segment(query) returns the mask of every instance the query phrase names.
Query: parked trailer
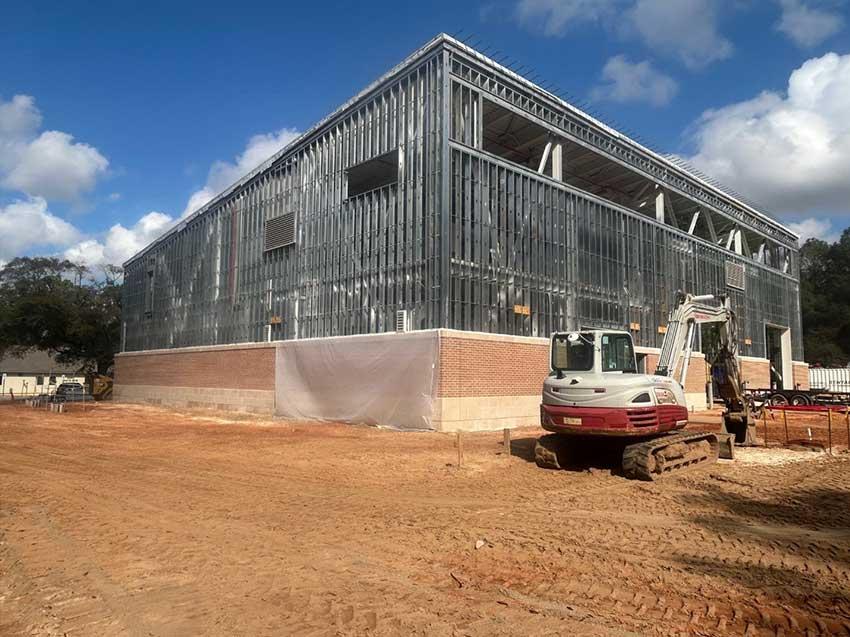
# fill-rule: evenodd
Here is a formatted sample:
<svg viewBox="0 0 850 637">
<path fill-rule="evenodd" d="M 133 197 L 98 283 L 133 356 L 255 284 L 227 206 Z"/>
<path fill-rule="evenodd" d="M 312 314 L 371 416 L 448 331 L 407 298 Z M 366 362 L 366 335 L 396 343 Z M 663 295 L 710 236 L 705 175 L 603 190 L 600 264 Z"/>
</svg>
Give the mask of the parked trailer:
<svg viewBox="0 0 850 637">
<path fill-rule="evenodd" d="M 850 368 L 827 368 L 811 367 L 809 370 L 809 386 L 822 388 L 826 391 L 840 393 L 850 393 Z"/>
<path fill-rule="evenodd" d="M 782 406 L 789 405 L 796 406 L 819 405 L 827 406 L 831 405 L 850 406 L 850 392 L 840 391 L 831 391 L 825 388 L 807 389 L 763 389 L 748 389 L 747 393 L 756 405 L 764 404 L 774 406 Z"/>
</svg>

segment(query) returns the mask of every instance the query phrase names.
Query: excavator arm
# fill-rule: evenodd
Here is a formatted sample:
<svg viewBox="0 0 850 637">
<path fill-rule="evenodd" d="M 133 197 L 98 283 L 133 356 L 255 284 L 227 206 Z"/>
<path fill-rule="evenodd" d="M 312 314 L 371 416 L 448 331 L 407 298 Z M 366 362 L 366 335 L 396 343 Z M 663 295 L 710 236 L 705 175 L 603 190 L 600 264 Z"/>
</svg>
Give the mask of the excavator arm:
<svg viewBox="0 0 850 637">
<path fill-rule="evenodd" d="M 714 360 L 709 361 L 718 393 L 725 405 L 723 420 L 725 432 L 735 434 L 736 442 L 745 444 L 754 442 L 754 425 L 740 372 L 736 318 L 727 297 L 710 295 L 696 296 L 679 292 L 676 307 L 671 311 L 655 375 L 669 376 L 684 386 L 696 337 L 697 327 L 702 324 L 716 324 L 719 328 L 719 348 Z"/>
</svg>

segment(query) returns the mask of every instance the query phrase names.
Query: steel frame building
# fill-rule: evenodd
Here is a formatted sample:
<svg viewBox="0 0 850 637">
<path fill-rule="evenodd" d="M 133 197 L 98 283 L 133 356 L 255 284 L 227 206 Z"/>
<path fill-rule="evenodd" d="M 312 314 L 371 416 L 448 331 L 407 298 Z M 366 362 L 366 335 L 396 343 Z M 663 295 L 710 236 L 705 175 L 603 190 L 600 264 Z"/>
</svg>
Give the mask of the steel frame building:
<svg viewBox="0 0 850 637">
<path fill-rule="evenodd" d="M 440 35 L 125 264 L 123 351 L 130 351 L 384 332 L 394 330 L 401 315 L 411 329 L 444 328 L 544 338 L 555 330 L 594 326 L 630 329 L 638 346 L 658 347 L 676 290 L 728 294 L 739 316 L 742 354 L 767 359 L 776 338 L 791 345 L 786 357 L 802 361 L 797 236 L 763 212 L 668 158 L 657 154 L 448 35 Z"/>
</svg>

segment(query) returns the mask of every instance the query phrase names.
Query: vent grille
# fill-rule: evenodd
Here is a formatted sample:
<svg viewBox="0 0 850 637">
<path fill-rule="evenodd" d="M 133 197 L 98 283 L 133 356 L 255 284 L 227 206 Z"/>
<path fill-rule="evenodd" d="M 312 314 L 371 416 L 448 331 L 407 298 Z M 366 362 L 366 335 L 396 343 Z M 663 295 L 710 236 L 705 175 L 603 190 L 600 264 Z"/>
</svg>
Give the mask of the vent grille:
<svg viewBox="0 0 850 637">
<path fill-rule="evenodd" d="M 407 310 L 398 310 L 396 313 L 396 332 L 407 332 L 409 327 L 408 320 L 408 314 Z"/>
<path fill-rule="evenodd" d="M 745 270 L 743 265 L 732 262 L 726 262 L 726 283 L 728 287 L 737 288 L 735 289 L 745 290 Z"/>
<path fill-rule="evenodd" d="M 295 212 L 290 212 L 278 217 L 269 219 L 265 222 L 264 237 L 264 251 L 268 251 L 294 244 L 295 242 Z"/>
</svg>

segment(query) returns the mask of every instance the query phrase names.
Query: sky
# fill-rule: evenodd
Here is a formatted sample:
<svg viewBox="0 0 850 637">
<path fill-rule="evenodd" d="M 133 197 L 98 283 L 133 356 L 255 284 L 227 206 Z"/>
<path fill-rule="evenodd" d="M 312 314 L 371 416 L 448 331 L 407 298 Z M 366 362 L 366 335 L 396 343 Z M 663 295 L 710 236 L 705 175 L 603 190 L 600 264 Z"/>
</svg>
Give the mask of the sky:
<svg viewBox="0 0 850 637">
<path fill-rule="evenodd" d="M 748 198 L 802 236 L 835 241 L 850 223 L 850 0 L 488 0 L 461 2 L 284 3 L 276 2 L 34 2 L 6 4 L 0 12 L 0 261 L 27 255 L 55 255 L 96 267 L 123 262 L 197 207 L 231 184 L 440 32 L 449 33 L 569 95 L 602 120 L 633 133 L 657 151 L 677 155 Z"/>
</svg>

